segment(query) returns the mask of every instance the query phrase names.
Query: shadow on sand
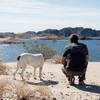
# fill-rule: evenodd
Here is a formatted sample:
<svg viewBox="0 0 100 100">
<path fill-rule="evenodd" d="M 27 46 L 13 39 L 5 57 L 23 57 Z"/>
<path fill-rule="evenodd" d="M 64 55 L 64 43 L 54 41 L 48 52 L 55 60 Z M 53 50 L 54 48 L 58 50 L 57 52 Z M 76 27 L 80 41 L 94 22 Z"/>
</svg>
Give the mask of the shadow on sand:
<svg viewBox="0 0 100 100">
<path fill-rule="evenodd" d="M 89 92 L 96 93 L 100 94 L 100 86 L 96 85 L 85 84 L 83 85 L 75 85 L 76 88 L 81 90 Z"/>
<path fill-rule="evenodd" d="M 41 85 L 46 86 L 53 85 L 57 85 L 58 83 L 58 81 L 48 80 L 43 80 L 39 82 L 31 82 L 27 81 L 28 84 L 35 85 Z"/>
</svg>

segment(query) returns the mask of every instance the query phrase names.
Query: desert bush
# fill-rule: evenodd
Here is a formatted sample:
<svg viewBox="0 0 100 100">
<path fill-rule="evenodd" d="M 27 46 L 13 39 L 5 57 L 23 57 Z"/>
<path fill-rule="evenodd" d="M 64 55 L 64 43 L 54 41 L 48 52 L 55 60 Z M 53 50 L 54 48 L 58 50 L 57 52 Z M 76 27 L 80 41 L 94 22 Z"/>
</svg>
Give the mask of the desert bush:
<svg viewBox="0 0 100 100">
<path fill-rule="evenodd" d="M 53 58 L 55 62 L 55 63 L 60 64 L 61 64 L 61 62 L 62 56 L 60 55 L 57 55 L 53 56 Z"/>
<path fill-rule="evenodd" d="M 28 44 L 24 45 L 26 49 L 29 53 L 42 53 L 45 59 L 49 59 L 53 57 L 56 53 L 56 51 L 55 51 L 48 46 L 49 45 L 43 44 L 36 44 L 34 45 L 30 43 L 30 45 L 26 45 Z"/>
<path fill-rule="evenodd" d="M 50 59 L 49 59 L 45 61 L 57 64 L 61 64 L 61 62 L 62 56 L 60 55 L 55 55 Z"/>
<path fill-rule="evenodd" d="M 47 87 L 39 86 L 41 87 L 34 87 L 34 86 L 30 88 L 32 89 L 29 88 L 27 84 L 20 84 L 15 87 L 16 88 L 16 92 L 17 98 L 19 100 L 53 100 L 53 95 L 50 89 Z"/>
<path fill-rule="evenodd" d="M 0 100 L 53 100 L 53 95 L 50 88 L 49 88 L 45 86 L 35 86 L 29 87 L 28 84 L 27 84 L 23 82 L 13 81 L 11 83 L 11 80 L 0 80 Z"/>
<path fill-rule="evenodd" d="M 8 67 L 9 66 L 1 62 L 0 63 L 0 75 L 7 75 L 8 73 L 8 69 L 9 71 Z"/>
<path fill-rule="evenodd" d="M 25 98 L 27 98 L 28 89 L 27 91 L 27 86 L 21 83 L 20 84 L 16 84 L 16 81 L 15 84 L 12 80 L 12 83 L 10 79 L 10 81 L 8 80 L 0 80 L 0 100 L 30 100 Z M 26 99 L 23 99 L 24 98 Z"/>
<path fill-rule="evenodd" d="M 50 89 L 46 87 L 39 87 L 35 89 L 34 88 L 33 94 L 34 92 L 34 97 L 38 99 L 39 100 L 53 100 L 52 97 L 53 99 L 53 95 Z"/>
<path fill-rule="evenodd" d="M 15 90 L 11 81 L 7 80 L 0 80 L 0 100 L 16 100 L 12 98 L 16 97 L 15 96 L 14 94 L 14 90 Z"/>
<path fill-rule="evenodd" d="M 30 100 L 28 99 L 29 97 L 29 90 L 27 85 L 23 83 L 19 83 L 21 84 L 15 84 L 15 88 L 16 90 L 15 94 L 17 95 L 17 99 L 20 100 Z"/>
</svg>

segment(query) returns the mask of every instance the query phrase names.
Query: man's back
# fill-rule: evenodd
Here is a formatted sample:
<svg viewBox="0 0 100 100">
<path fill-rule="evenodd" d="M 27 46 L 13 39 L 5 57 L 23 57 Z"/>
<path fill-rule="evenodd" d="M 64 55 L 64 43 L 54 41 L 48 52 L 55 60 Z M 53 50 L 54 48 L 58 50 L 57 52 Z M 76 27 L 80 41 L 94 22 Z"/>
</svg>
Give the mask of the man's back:
<svg viewBox="0 0 100 100">
<path fill-rule="evenodd" d="M 67 61 L 67 65 L 66 66 L 68 70 L 76 71 L 80 71 L 84 70 L 85 67 L 86 69 L 86 60 L 85 56 L 88 55 L 88 51 L 86 45 L 85 45 L 81 43 L 72 43 L 67 47 L 65 48 L 65 52 L 64 52 L 63 56 L 66 57 Z"/>
</svg>

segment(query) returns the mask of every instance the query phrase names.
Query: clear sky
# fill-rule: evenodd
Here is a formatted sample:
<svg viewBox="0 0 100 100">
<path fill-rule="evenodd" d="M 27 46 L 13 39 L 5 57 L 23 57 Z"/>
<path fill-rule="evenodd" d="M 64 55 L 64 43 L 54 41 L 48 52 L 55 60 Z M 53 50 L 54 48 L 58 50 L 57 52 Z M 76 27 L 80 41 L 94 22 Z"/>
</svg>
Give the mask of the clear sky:
<svg viewBox="0 0 100 100">
<path fill-rule="evenodd" d="M 64 27 L 78 27 L 76 26 L 82 27 L 86 27 L 100 30 L 100 0 L 0 0 L 0 32 L 15 32 L 15 33 L 19 32 L 34 31 L 38 31 L 51 28 L 52 29 L 60 29 Z"/>
</svg>

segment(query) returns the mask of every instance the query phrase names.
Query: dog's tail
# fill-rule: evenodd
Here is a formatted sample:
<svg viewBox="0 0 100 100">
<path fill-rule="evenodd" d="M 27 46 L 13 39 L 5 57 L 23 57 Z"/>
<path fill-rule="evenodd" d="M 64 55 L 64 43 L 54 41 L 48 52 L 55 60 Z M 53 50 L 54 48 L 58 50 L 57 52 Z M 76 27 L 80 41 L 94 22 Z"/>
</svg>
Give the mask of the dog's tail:
<svg viewBox="0 0 100 100">
<path fill-rule="evenodd" d="M 18 56 L 17 59 L 19 61 L 21 57 L 22 56 Z"/>
</svg>

